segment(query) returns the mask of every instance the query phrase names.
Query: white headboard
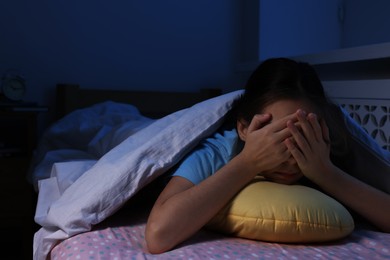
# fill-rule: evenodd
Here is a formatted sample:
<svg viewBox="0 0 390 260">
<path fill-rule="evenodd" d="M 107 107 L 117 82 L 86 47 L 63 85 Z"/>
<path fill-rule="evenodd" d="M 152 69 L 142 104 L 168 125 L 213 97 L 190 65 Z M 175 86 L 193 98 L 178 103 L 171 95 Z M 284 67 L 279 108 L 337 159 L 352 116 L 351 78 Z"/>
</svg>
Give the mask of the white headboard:
<svg viewBox="0 0 390 260">
<path fill-rule="evenodd" d="M 294 57 L 294 59 L 307 62 L 313 65 L 318 73 L 329 96 L 336 102 L 343 106 L 360 125 L 385 149 L 390 150 L 390 43 L 382 43 L 364 46 L 338 49 Z"/>
<path fill-rule="evenodd" d="M 350 81 L 344 80 L 342 81 L 323 81 L 323 85 L 331 99 L 346 109 L 350 114 L 384 149 L 390 150 L 390 80 L 356 80 Z"/>
</svg>

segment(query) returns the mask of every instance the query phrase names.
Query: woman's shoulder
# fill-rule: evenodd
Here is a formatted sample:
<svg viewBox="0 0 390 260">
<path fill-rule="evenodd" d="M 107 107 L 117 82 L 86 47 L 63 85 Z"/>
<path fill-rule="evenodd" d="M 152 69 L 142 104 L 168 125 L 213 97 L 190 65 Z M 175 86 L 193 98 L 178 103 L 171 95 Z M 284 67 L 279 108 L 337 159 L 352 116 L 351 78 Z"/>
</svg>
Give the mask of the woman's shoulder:
<svg viewBox="0 0 390 260">
<path fill-rule="evenodd" d="M 205 139 L 202 143 L 207 146 L 215 146 L 218 148 L 223 148 L 223 147 L 227 148 L 231 148 L 235 146 L 238 141 L 238 135 L 236 129 L 234 128 L 222 126 L 215 132 L 210 136 Z"/>
</svg>

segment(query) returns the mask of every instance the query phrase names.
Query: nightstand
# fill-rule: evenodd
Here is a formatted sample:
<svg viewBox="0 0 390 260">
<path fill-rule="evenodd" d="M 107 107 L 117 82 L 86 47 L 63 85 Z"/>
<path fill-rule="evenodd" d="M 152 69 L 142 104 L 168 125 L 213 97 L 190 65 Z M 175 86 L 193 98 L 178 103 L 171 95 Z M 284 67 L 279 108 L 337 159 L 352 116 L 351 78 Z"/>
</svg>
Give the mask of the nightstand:
<svg viewBox="0 0 390 260">
<path fill-rule="evenodd" d="M 0 173 L 1 177 L 0 200 L 1 205 L 0 224 L 0 229 L 3 240 L 7 241 L 1 245 L 6 247 L 2 251 L 2 255 L 4 254 L 10 259 L 32 259 L 32 247 L 33 235 L 35 231 L 33 218 L 35 211 L 35 207 L 36 195 L 32 185 L 27 181 L 26 177 L 30 162 L 31 156 L 36 144 L 37 136 L 37 119 L 38 113 L 33 111 L 10 111 L 3 108 L 0 112 Z"/>
</svg>

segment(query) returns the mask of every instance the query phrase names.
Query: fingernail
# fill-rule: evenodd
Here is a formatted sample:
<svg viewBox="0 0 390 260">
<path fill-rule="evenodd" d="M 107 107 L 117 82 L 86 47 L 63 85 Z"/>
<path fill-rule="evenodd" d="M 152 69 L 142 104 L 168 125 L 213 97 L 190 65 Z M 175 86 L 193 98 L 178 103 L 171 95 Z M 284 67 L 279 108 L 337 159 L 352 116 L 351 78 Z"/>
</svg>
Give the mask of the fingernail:
<svg viewBox="0 0 390 260">
<path fill-rule="evenodd" d="M 298 113 L 303 116 L 306 116 L 306 112 L 304 110 L 300 109 L 299 109 Z"/>
</svg>

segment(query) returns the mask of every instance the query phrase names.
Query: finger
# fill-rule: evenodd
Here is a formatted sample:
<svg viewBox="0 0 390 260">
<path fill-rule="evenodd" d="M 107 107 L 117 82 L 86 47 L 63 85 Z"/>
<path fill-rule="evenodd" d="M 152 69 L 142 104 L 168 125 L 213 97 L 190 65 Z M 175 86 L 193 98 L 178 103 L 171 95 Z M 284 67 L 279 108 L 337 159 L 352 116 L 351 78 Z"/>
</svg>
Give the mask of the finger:
<svg viewBox="0 0 390 260">
<path fill-rule="evenodd" d="M 299 148 L 304 154 L 308 154 L 311 152 L 311 148 L 310 145 L 307 140 L 302 134 L 296 126 L 292 121 L 288 121 L 287 123 L 287 127 L 290 131 L 295 141 Z"/>
<path fill-rule="evenodd" d="M 309 144 L 313 143 L 316 139 L 311 123 L 307 120 L 308 118 L 307 114 L 304 110 L 300 109 L 298 109 L 296 113 L 297 113 L 298 120 L 303 133 Z"/>
<path fill-rule="evenodd" d="M 282 140 L 279 145 L 275 146 L 275 147 L 271 156 L 272 156 L 274 161 L 278 161 L 279 163 L 283 163 L 288 161 L 291 157 L 291 154 L 288 148 L 284 142 L 286 140 Z"/>
<path fill-rule="evenodd" d="M 291 134 L 290 128 L 289 130 L 286 126 L 287 122 L 285 125 L 285 128 L 275 133 L 274 132 L 275 140 L 278 142 L 282 142 L 287 138 L 292 137 L 292 132 Z"/>
<path fill-rule="evenodd" d="M 299 165 L 305 162 L 306 160 L 305 156 L 302 153 L 299 149 L 290 138 L 285 139 L 285 142 L 284 142 L 288 150 L 296 161 L 298 165 Z"/>
<path fill-rule="evenodd" d="M 271 117 L 271 115 L 269 114 L 256 114 L 252 119 L 250 124 L 248 128 L 248 132 L 252 132 L 259 129 L 263 127 L 263 125 L 269 121 L 270 121 Z"/>
<path fill-rule="evenodd" d="M 323 139 L 322 128 L 316 115 L 312 113 L 309 113 L 308 117 L 308 121 L 309 121 L 314 132 L 314 135 L 317 141 L 322 141 Z"/>
<path fill-rule="evenodd" d="M 286 138 L 291 137 L 291 132 L 286 128 L 287 121 L 297 122 L 298 120 L 295 112 L 277 120 L 273 121 L 268 125 L 263 128 L 275 135 L 275 140 L 279 142 L 283 142 Z"/>
<path fill-rule="evenodd" d="M 291 137 L 291 132 L 286 128 L 287 121 L 297 122 L 297 117 L 295 113 L 288 115 L 283 118 L 277 120 L 264 127 L 264 129 L 268 131 L 274 135 L 275 139 L 275 141 L 279 143 L 279 142 L 282 143 L 286 138 Z"/>
<path fill-rule="evenodd" d="M 288 115 L 274 122 L 269 126 L 272 130 L 274 132 L 278 132 L 284 130 L 288 121 L 297 122 L 298 120 L 296 113 L 295 113 Z"/>
</svg>

